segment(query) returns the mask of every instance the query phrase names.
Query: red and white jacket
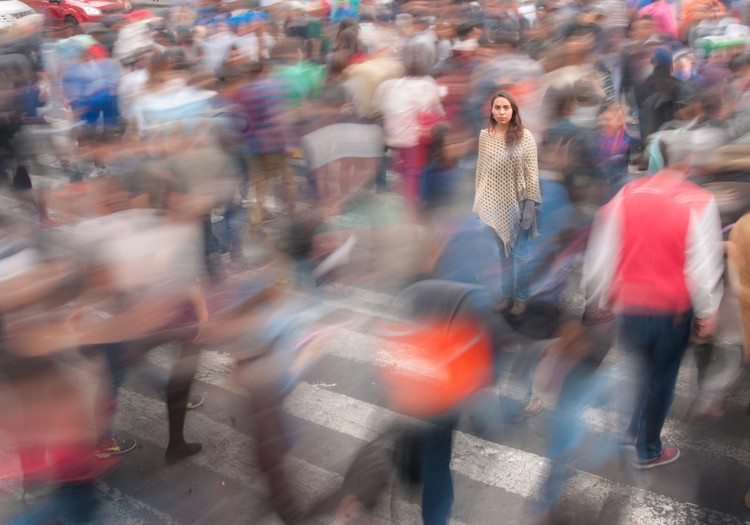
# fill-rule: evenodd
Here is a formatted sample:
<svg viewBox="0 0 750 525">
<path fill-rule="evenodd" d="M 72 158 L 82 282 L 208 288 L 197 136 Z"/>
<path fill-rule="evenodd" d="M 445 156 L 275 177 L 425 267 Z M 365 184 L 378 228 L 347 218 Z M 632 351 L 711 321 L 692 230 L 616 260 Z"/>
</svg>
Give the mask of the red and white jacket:
<svg viewBox="0 0 750 525">
<path fill-rule="evenodd" d="M 686 180 L 682 173 L 666 168 L 653 176 L 635 181 L 627 185 L 599 212 L 590 238 L 585 261 L 584 279 L 589 299 L 599 307 L 610 306 L 619 314 L 652 314 L 684 312 L 692 308 L 698 319 L 714 315 L 718 310 L 722 295 L 723 254 L 720 218 L 715 200 L 709 192 Z"/>
</svg>

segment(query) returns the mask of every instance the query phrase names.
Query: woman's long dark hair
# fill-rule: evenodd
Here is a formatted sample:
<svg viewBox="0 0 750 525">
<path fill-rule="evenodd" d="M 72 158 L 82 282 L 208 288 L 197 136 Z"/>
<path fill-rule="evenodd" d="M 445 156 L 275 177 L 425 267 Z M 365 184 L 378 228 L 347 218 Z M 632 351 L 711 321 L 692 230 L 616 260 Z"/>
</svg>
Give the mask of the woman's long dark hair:
<svg viewBox="0 0 750 525">
<path fill-rule="evenodd" d="M 488 131 L 494 131 L 497 125 L 497 122 L 492 114 L 492 110 L 495 99 L 501 97 L 506 98 L 509 102 L 513 111 L 513 114 L 510 120 L 508 128 L 505 135 L 505 143 L 509 146 L 513 146 L 520 142 L 523 137 L 524 129 L 518 106 L 515 100 L 507 91 L 501 90 L 494 95 L 490 101 L 490 113 Z"/>
</svg>

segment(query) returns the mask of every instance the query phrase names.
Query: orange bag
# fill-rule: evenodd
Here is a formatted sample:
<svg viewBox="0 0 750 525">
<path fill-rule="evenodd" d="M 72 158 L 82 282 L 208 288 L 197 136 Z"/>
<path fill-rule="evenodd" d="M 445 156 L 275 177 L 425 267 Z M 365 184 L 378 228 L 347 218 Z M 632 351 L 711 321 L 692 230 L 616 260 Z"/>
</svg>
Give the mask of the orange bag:
<svg viewBox="0 0 750 525">
<path fill-rule="evenodd" d="M 426 418 L 440 414 L 452 409 L 482 388 L 490 384 L 493 379 L 493 359 L 489 334 L 477 323 L 467 320 L 456 320 L 418 325 L 401 325 L 393 327 L 386 337 L 389 342 L 384 349 L 384 362 L 380 370 L 381 376 L 385 383 L 387 401 L 391 409 L 408 416 Z"/>
</svg>

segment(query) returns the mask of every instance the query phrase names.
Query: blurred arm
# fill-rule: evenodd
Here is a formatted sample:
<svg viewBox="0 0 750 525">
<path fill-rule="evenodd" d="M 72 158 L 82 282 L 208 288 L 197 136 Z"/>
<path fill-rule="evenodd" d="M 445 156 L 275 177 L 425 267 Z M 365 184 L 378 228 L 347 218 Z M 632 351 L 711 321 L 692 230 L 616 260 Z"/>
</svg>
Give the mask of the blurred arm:
<svg viewBox="0 0 750 525">
<path fill-rule="evenodd" d="M 50 263 L 42 264 L 23 274 L 7 279 L 0 283 L 0 313 L 7 313 L 27 307 L 44 299 L 75 272 L 75 266 L 68 261 L 58 261 Z"/>
<path fill-rule="evenodd" d="M 622 228 L 620 214 L 621 201 L 618 195 L 606 206 L 600 210 L 595 221 L 591 234 L 585 256 L 583 286 L 584 284 L 588 305 L 595 309 L 608 307 L 610 291 L 619 259 Z"/>
<path fill-rule="evenodd" d="M 686 279 L 690 290 L 695 316 L 700 320 L 717 314 L 723 293 L 722 277 L 724 268 L 720 218 L 715 200 L 712 197 L 702 214 L 694 213 L 692 217 L 688 237 L 687 257 L 685 269 Z"/>
</svg>

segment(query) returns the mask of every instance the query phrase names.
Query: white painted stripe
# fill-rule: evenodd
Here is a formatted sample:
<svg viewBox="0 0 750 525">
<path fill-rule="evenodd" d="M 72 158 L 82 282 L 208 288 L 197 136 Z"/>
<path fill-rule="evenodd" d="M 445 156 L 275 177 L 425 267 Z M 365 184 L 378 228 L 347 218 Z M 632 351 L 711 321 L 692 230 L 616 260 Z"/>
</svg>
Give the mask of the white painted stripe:
<svg viewBox="0 0 750 525">
<path fill-rule="evenodd" d="M 142 501 L 125 494 L 116 488 L 100 481 L 96 487 L 101 506 L 98 515 L 102 523 L 116 523 L 126 525 L 149 525 L 153 524 L 178 525 L 179 522 L 166 513 L 153 508 Z"/>
<path fill-rule="evenodd" d="M 338 282 L 334 282 L 325 286 L 325 291 L 375 306 L 376 305 L 385 310 L 402 309 L 406 308 L 403 300 L 393 295 L 375 291 L 368 289 L 355 287 Z"/>
<path fill-rule="evenodd" d="M 483 440 L 461 432 L 456 432 L 455 437 L 452 470 L 469 478 L 527 499 L 539 499 L 538 488 L 551 464 L 550 460 L 533 454 Z M 297 417 L 367 441 L 375 438 L 398 415 L 386 409 L 341 395 L 303 382 L 290 395 L 285 405 L 287 411 Z M 685 524 L 697 507 L 693 504 L 625 485 L 585 472 L 577 471 L 566 487 L 566 493 L 590 504 L 601 510 L 610 496 L 616 494 L 632 502 L 624 518 L 624 523 Z M 743 523 L 741 519 L 711 510 L 704 510 L 705 516 L 713 523 Z M 671 510 L 667 516 L 663 511 L 667 508 Z"/>
</svg>

